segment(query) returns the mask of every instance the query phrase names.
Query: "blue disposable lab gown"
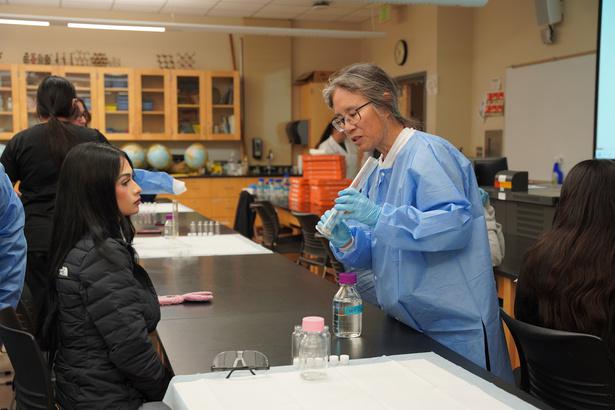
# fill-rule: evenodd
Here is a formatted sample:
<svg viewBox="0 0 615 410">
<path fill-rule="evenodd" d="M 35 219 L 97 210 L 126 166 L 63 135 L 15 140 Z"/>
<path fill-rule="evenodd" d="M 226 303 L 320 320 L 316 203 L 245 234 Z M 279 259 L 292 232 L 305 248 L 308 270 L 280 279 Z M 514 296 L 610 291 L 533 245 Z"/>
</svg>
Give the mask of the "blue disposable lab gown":
<svg viewBox="0 0 615 410">
<path fill-rule="evenodd" d="M 422 332 L 482 367 L 486 369 L 485 334 L 487 338 L 490 365 L 492 373 L 508 381 L 512 381 L 512 373 L 502 329 L 483 209 L 472 165 L 456 148 L 443 139 L 415 130 L 412 136 L 400 150 L 391 168 L 377 168 L 370 176 L 363 192 L 383 209 L 376 224 L 372 229 L 362 224 L 352 225 L 353 244 L 343 252 L 333 247 L 336 257 L 347 266 L 357 269 L 371 269 L 378 303 L 389 315 Z"/>
<path fill-rule="evenodd" d="M 4 167 L 0 163 L 0 309 L 10 306 L 16 308 L 22 292 L 25 275 L 27 247 L 23 229 L 25 220 L 23 207 L 21 201 L 13 190 L 12 184 L 5 171 Z"/>
</svg>

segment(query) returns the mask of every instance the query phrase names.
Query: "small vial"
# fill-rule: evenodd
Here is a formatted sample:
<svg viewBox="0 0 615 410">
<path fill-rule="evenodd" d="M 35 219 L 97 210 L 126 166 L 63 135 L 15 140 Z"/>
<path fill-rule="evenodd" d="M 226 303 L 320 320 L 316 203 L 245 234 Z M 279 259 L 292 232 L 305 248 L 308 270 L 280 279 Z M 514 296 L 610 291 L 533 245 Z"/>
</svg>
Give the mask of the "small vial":
<svg viewBox="0 0 615 410">
<path fill-rule="evenodd" d="M 214 222 L 210 220 L 210 221 L 207 222 L 206 235 L 210 236 L 213 235 L 214 231 Z"/>
<path fill-rule="evenodd" d="M 195 221 L 191 221 L 189 227 L 189 236 L 195 236 L 197 233 L 196 229 L 196 225 Z"/>
<path fill-rule="evenodd" d="M 203 236 L 203 221 L 198 221 L 198 236 Z"/>
<path fill-rule="evenodd" d="M 341 355 L 340 356 L 340 364 L 343 365 L 348 365 L 349 363 L 349 355 L 345 354 Z"/>
<path fill-rule="evenodd" d="M 164 226 L 163 234 L 165 238 L 170 238 L 174 236 L 174 224 L 173 217 L 172 213 L 168 213 L 166 216 L 166 220 Z"/>
<path fill-rule="evenodd" d="M 339 362 L 339 356 L 335 355 L 330 355 L 329 358 L 329 366 L 337 366 Z"/>
<path fill-rule="evenodd" d="M 215 221 L 214 228 L 214 233 L 215 235 L 219 235 L 220 233 L 220 225 L 219 221 Z"/>
</svg>

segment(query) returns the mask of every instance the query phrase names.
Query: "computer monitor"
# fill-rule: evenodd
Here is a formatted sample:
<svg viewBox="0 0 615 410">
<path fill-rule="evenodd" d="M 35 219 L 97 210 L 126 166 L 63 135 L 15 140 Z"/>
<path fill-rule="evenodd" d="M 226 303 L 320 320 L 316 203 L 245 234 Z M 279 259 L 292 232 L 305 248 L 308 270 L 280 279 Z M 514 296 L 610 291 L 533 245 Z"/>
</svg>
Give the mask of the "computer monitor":
<svg viewBox="0 0 615 410">
<path fill-rule="evenodd" d="M 479 186 L 493 186 L 496 173 L 503 170 L 508 170 L 507 159 L 506 157 L 497 157 L 493 158 L 478 158 L 473 160 L 475 173 L 477 180 Z"/>
<path fill-rule="evenodd" d="M 599 6 L 597 59 L 596 70 L 595 118 L 594 139 L 594 157 L 601 159 L 615 159 L 615 116 L 613 116 L 613 105 L 615 103 L 615 28 L 612 23 L 615 16 L 615 2 L 607 0 L 601 0 Z"/>
</svg>

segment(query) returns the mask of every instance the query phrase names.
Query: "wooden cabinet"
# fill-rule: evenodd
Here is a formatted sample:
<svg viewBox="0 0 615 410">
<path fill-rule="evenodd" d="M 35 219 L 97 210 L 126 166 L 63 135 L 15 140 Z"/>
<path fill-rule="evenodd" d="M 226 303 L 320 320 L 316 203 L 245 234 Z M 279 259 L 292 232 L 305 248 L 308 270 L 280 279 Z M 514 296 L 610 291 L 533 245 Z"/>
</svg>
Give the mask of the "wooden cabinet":
<svg viewBox="0 0 615 410">
<path fill-rule="evenodd" d="M 236 209 L 240 193 L 242 189 L 249 185 L 257 182 L 257 178 L 228 178 L 220 177 L 206 178 L 179 178 L 186 183 L 187 191 L 179 196 L 167 195 L 161 195 L 161 197 L 176 199 L 183 204 L 193 209 L 206 217 L 213 219 L 229 227 L 233 227 Z"/>
<path fill-rule="evenodd" d="M 141 139 L 148 140 L 167 140 L 171 134 L 171 103 L 170 99 L 171 89 L 171 78 L 169 70 L 155 69 L 139 69 L 135 71 L 135 87 L 137 126 L 137 134 Z"/>
<path fill-rule="evenodd" d="M 309 132 L 308 145 L 311 149 L 316 147 L 324 130 L 333 117 L 333 111 L 325 104 L 322 93 L 325 83 L 316 82 L 312 83 L 308 83 L 297 86 L 299 89 L 299 115 L 297 119 L 304 119 L 309 121 Z"/>
<path fill-rule="evenodd" d="M 64 76 L 75 85 L 77 95 L 83 99 L 92 115 L 91 127 L 100 129 L 109 140 L 178 140 L 195 141 L 199 140 L 236 141 L 241 139 L 240 80 L 238 72 L 226 71 L 142 69 L 108 67 L 98 68 L 94 67 L 6 64 L 0 66 L 0 140 L 10 139 L 15 133 L 40 122 L 36 111 L 36 93 L 41 81 L 48 75 Z"/>
<path fill-rule="evenodd" d="M 19 107 L 18 99 L 19 97 L 17 77 L 17 68 L 13 65 L 0 65 L 0 139 L 9 139 L 19 128 L 19 114 L 17 114 L 17 107 Z"/>
<path fill-rule="evenodd" d="M 240 95 L 239 90 L 240 86 L 239 75 L 237 72 L 211 72 L 208 77 L 207 86 L 207 101 L 210 103 L 207 112 L 207 120 L 208 128 L 204 138 L 210 140 L 241 140 L 240 119 Z"/>
</svg>

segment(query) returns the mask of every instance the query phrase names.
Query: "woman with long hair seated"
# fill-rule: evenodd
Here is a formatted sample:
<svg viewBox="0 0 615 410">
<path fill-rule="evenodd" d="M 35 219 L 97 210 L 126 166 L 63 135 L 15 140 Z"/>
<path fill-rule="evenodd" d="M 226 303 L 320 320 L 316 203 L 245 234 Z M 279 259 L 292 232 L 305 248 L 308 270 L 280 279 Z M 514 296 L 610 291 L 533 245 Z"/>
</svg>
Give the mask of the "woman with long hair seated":
<svg viewBox="0 0 615 410">
<path fill-rule="evenodd" d="M 43 334 L 49 345 L 56 377 L 56 394 L 58 402 L 63 409 L 138 409 L 144 402 L 161 400 L 167 387 L 169 376 L 154 347 L 148 334 L 154 330 L 160 318 L 160 309 L 155 291 L 148 275 L 138 264 L 135 252 L 131 244 L 135 231 L 129 217 L 138 212 L 140 188 L 132 178 L 133 170 L 130 161 L 124 152 L 108 144 L 86 143 L 75 147 L 67 154 L 60 172 L 53 219 L 49 301 Z"/>
<path fill-rule="evenodd" d="M 552 229 L 544 234 L 528 251 L 520 272 L 515 305 L 515 317 L 522 321 L 544 327 L 560 330 L 592 334 L 602 338 L 615 358 L 615 162 L 608 160 L 586 160 L 573 167 L 563 183 L 560 200 L 555 213 Z"/>
</svg>

